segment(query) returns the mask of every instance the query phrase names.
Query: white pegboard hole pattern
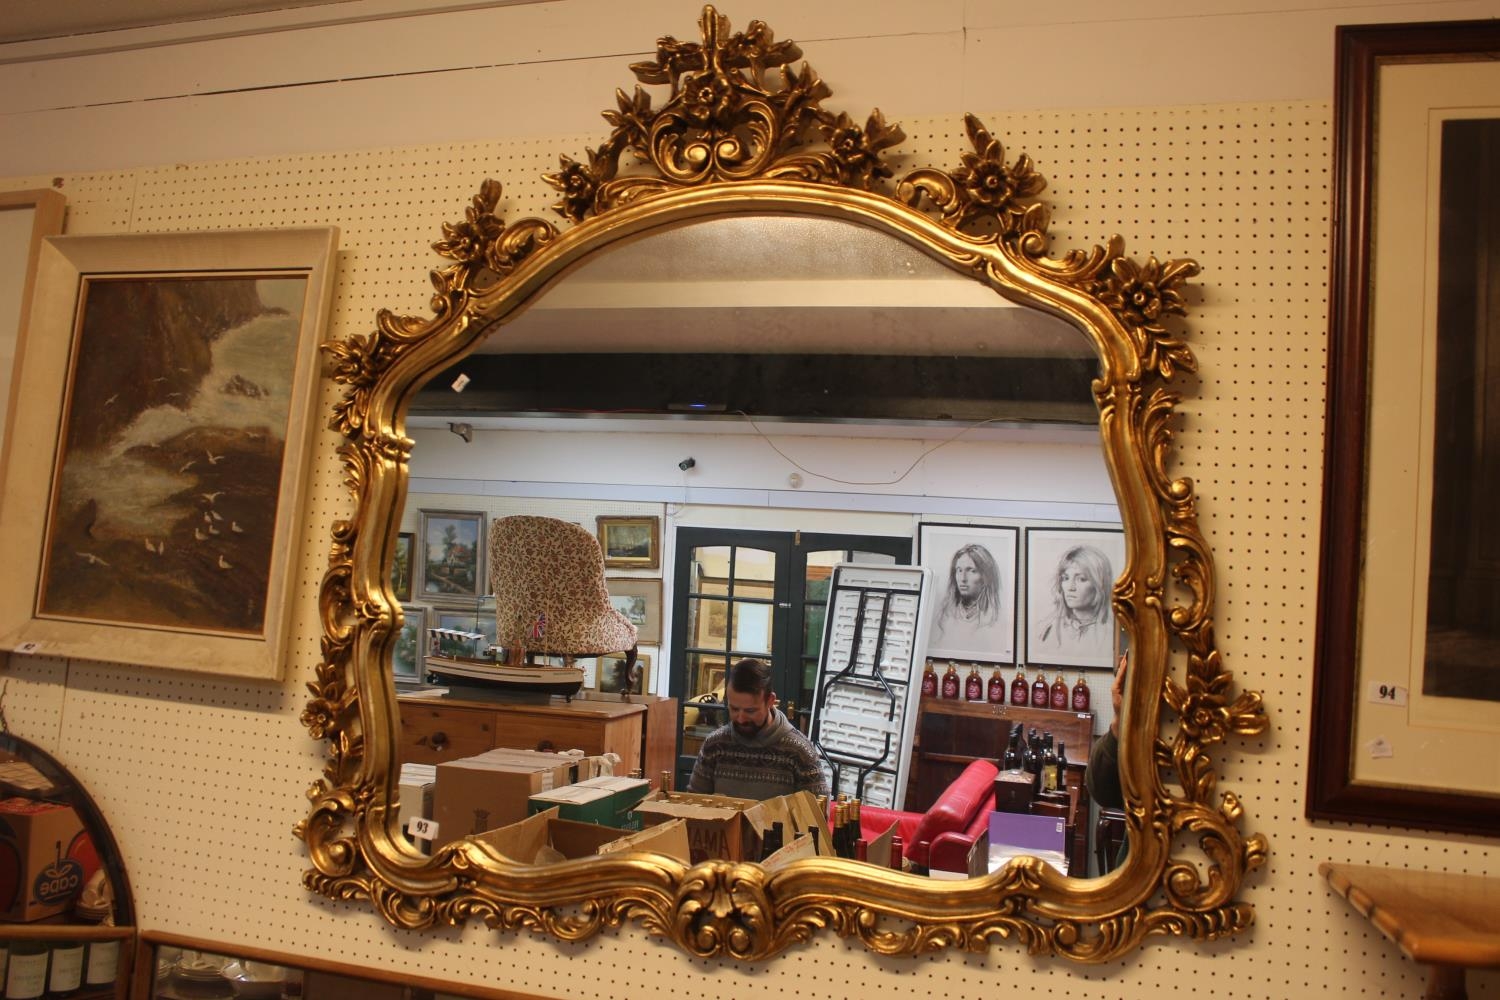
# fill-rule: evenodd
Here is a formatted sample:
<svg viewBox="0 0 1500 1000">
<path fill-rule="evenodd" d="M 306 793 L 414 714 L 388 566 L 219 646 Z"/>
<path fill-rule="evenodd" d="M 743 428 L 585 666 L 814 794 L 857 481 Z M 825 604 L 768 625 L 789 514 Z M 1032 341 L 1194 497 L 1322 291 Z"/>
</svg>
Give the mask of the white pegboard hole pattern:
<svg viewBox="0 0 1500 1000">
<path fill-rule="evenodd" d="M 761 969 L 696 959 L 653 944 L 635 927 L 575 945 L 475 929 L 418 934 L 392 931 L 363 904 L 336 904 L 311 897 L 297 884 L 305 860 L 288 827 L 305 809 L 302 790 L 318 776 L 323 754 L 297 722 L 317 652 L 316 589 L 326 567 L 329 524 L 350 509 L 331 435 L 320 432 L 298 572 L 293 665 L 282 685 L 257 686 L 126 668 L 75 669 L 63 704 L 47 701 L 56 684 L 37 679 L 35 725 L 63 732 L 66 752 L 122 833 L 145 926 L 304 954 L 334 953 L 343 961 L 548 995 L 609 998 L 655 994 L 698 998 L 746 990 L 783 997 L 1024 995 L 1155 998 L 1163 992 L 1254 998 L 1416 995 L 1423 976 L 1316 878 L 1323 858 L 1461 871 L 1492 872 L 1500 858 L 1491 842 L 1301 820 L 1319 497 L 1329 178 L 1329 111 L 1323 103 L 980 114 L 1011 155 L 1026 151 L 1050 180 L 1055 250 L 1085 247 L 1121 232 L 1132 256 L 1194 257 L 1203 265 L 1189 329 L 1202 369 L 1181 409 L 1173 469 L 1198 481 L 1203 525 L 1220 561 L 1216 635 L 1238 682 L 1267 691 L 1273 728 L 1264 739 L 1214 748 L 1226 787 L 1246 797 L 1248 829 L 1269 835 L 1272 866 L 1249 881 L 1258 921 L 1245 943 L 1153 945 L 1102 970 L 1030 958 L 1011 942 L 988 952 L 887 960 L 825 935 Z M 503 217 L 544 216 L 554 197 L 539 175 L 603 137 L 585 136 L 261 159 L 63 178 L 71 233 L 336 224 L 342 232 L 331 337 L 369 333 L 378 308 L 427 315 L 427 270 L 442 263 L 428 250 L 444 221 L 457 221 L 486 176 L 503 181 Z M 904 121 L 912 163 L 953 166 L 968 143 L 958 115 Z M 1496 974 L 1470 974 L 1471 996 L 1500 996 Z"/>
</svg>

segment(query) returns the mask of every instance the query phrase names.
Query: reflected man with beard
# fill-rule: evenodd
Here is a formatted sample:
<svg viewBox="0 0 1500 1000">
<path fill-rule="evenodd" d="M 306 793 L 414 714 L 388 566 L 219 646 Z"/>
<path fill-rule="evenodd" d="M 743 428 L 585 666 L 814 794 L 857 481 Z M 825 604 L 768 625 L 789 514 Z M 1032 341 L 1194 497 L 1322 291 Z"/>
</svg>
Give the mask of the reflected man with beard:
<svg viewBox="0 0 1500 1000">
<path fill-rule="evenodd" d="M 813 745 L 778 708 L 769 665 L 757 659 L 743 659 L 732 665 L 725 690 L 730 721 L 707 737 L 702 745 L 688 785 L 688 792 L 765 799 L 805 789 L 817 795 L 829 795 L 828 783 Z"/>
</svg>

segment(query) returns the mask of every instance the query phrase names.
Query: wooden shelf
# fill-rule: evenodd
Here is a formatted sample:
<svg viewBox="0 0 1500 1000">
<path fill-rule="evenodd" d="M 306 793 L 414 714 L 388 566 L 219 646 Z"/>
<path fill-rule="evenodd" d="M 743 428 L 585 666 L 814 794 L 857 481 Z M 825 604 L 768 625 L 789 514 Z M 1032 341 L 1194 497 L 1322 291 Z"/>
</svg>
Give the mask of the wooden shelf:
<svg viewBox="0 0 1500 1000">
<path fill-rule="evenodd" d="M 1464 968 L 1500 968 L 1500 878 L 1472 875 L 1339 864 L 1324 862 L 1318 867 L 1329 886 L 1411 959 L 1430 966 L 1428 989 L 1425 995 L 1430 1000 L 1461 1000 L 1465 997 Z"/>
<path fill-rule="evenodd" d="M 126 940 L 134 936 L 135 930 L 134 926 L 110 926 L 91 924 L 50 923 L 44 922 L 0 924 L 0 941 L 17 940 L 51 940 L 56 939 L 73 941 Z"/>
</svg>

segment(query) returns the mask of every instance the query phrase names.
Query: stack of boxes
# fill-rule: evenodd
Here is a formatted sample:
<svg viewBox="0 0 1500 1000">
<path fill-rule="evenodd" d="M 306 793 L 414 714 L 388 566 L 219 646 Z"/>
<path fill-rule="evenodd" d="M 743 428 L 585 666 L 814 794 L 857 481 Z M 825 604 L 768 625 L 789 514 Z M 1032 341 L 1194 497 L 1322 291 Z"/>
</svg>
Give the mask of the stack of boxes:
<svg viewBox="0 0 1500 1000">
<path fill-rule="evenodd" d="M 470 836 L 511 860 L 525 864 L 627 850 L 660 852 L 692 864 L 708 860 L 759 861 L 765 834 L 781 823 L 787 858 L 833 853 L 827 827 L 814 796 L 805 792 L 764 801 L 682 793 L 652 793 L 647 779 L 612 775 L 604 758 L 501 748 L 468 758 L 436 764 L 431 773 L 414 768 L 402 769 L 401 829 L 412 829 L 412 816 L 426 818 L 431 850 Z"/>
</svg>

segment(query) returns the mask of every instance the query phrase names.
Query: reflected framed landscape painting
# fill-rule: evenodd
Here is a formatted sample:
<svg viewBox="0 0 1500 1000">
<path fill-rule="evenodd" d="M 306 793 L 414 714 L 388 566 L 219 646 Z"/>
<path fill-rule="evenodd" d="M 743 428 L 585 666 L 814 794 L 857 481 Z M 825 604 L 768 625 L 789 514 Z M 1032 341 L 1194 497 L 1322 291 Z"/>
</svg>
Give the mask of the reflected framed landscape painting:
<svg viewBox="0 0 1500 1000">
<path fill-rule="evenodd" d="M 1500 354 L 1500 254 L 1500 21 L 1342 26 L 1336 33 L 1334 253 L 1332 264 L 1322 548 L 1306 812 L 1312 818 L 1494 835 L 1500 825 L 1500 524 L 1493 512 L 1500 482 Z"/>
<path fill-rule="evenodd" d="M 421 592 L 428 601 L 470 603 L 484 596 L 489 584 L 485 574 L 485 516 L 483 512 L 420 510 L 416 542 L 421 575 Z"/>
<path fill-rule="evenodd" d="M 48 238 L 40 256 L 31 318 L 21 342 L 13 436 L 4 474 L 7 490 L 0 507 L 0 542 L 15 561 L 0 587 L 0 643 L 15 651 L 269 679 L 282 676 L 292 554 L 296 553 L 312 428 L 308 413 L 318 387 L 317 354 L 331 297 L 336 228 Z"/>
</svg>

